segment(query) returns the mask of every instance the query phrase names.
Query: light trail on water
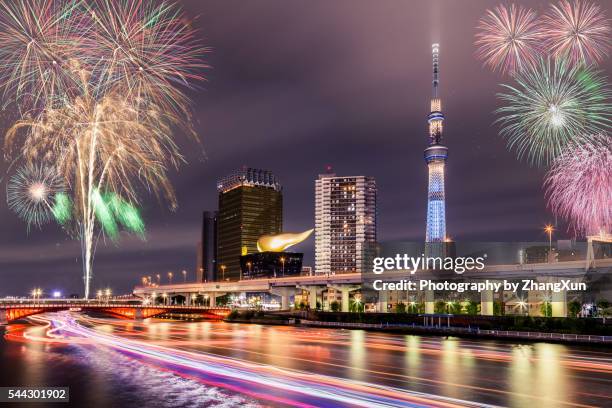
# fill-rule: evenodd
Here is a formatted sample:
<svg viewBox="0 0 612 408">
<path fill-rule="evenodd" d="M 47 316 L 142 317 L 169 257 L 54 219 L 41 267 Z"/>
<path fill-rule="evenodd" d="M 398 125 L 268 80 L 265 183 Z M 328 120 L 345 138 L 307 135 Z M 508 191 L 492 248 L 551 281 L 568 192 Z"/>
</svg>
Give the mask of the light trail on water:
<svg viewBox="0 0 612 408">
<path fill-rule="evenodd" d="M 101 332 L 80 324 L 69 312 L 37 316 L 36 320 L 47 323 L 46 339 L 23 332 L 23 337 L 31 341 L 43 341 L 76 343 L 98 347 L 102 346 L 121 352 L 141 360 L 145 363 L 152 363 L 162 369 L 170 369 L 182 376 L 200 381 L 207 384 L 232 390 L 259 400 L 265 400 L 275 404 L 300 407 L 350 406 L 379 407 L 487 407 L 491 405 L 407 390 L 365 382 L 287 369 L 201 352 L 188 351 Z"/>
</svg>

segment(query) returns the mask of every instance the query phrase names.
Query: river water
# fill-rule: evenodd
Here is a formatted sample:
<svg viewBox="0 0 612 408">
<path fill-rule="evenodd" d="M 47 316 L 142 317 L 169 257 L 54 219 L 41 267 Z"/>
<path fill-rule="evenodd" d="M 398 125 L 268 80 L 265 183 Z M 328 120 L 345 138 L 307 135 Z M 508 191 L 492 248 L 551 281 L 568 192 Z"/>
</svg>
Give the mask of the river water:
<svg viewBox="0 0 612 408">
<path fill-rule="evenodd" d="M 404 335 L 348 330 L 149 319 L 138 323 L 124 320 L 59 313 L 36 317 L 27 322 L 0 327 L 0 386 L 70 386 L 71 406 L 104 407 L 144 406 L 151 407 L 338 406 L 477 406 L 486 404 L 517 407 L 612 406 L 612 349 L 540 343 L 526 344 L 480 340 Z"/>
</svg>

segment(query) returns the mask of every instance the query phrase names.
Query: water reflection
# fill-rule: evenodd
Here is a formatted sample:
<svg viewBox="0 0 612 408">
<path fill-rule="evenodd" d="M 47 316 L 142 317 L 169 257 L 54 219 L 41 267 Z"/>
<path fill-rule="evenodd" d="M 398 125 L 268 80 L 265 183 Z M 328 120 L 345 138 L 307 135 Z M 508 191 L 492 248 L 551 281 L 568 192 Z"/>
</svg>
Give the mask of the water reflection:
<svg viewBox="0 0 612 408">
<path fill-rule="evenodd" d="M 406 390 L 486 403 L 519 407 L 536 405 L 543 408 L 577 404 L 604 405 L 609 401 L 609 384 L 612 379 L 612 357 L 609 351 L 549 344 L 519 345 L 483 340 L 394 335 L 374 332 L 231 324 L 219 322 L 177 322 L 151 319 L 140 323 L 119 320 L 90 318 L 86 323 L 98 332 L 191 352 L 232 357 L 240 360 L 388 386 L 400 390 Z M 86 383 L 88 388 L 95 389 L 100 401 L 105 401 L 110 405 L 129 400 L 145 403 L 155 400 L 136 395 L 143 389 L 159 387 L 165 389 L 176 406 L 183 406 L 187 400 L 181 397 L 181 389 L 192 399 L 197 394 L 208 395 L 207 405 L 243 396 L 201 383 L 203 378 L 137 360 L 130 355 L 103 348 L 84 345 L 66 345 L 22 340 L 16 334 L 11 342 L 0 341 L 0 364 L 13 367 L 11 384 L 41 384 L 58 381 L 78 388 Z M 46 329 L 42 327 L 29 328 L 31 334 L 42 337 Z M 239 400 L 246 404 L 256 404 L 254 399 Z M 12 325 L 10 329 L 19 332 L 19 325 Z M 9 384 L 4 373 L 1 384 Z M 80 369 L 87 373 L 76 376 Z"/>
</svg>

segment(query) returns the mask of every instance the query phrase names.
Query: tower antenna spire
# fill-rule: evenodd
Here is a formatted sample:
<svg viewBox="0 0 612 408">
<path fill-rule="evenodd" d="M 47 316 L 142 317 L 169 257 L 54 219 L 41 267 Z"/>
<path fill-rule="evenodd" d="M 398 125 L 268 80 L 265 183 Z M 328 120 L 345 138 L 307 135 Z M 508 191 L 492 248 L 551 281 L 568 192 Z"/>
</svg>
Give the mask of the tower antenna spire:
<svg viewBox="0 0 612 408">
<path fill-rule="evenodd" d="M 432 55 L 433 69 L 432 94 L 433 98 L 438 98 L 439 70 L 439 44 L 435 42 L 432 46 Z"/>
</svg>

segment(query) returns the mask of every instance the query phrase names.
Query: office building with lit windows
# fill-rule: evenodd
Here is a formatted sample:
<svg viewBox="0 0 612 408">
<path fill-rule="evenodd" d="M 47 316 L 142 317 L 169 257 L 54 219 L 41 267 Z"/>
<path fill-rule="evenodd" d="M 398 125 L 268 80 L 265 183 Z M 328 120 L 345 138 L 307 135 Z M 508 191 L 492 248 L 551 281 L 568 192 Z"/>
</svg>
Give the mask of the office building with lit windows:
<svg viewBox="0 0 612 408">
<path fill-rule="evenodd" d="M 377 236 L 376 223 L 376 198 L 377 190 L 374 178 L 363 176 L 339 176 L 329 173 L 320 175 L 315 184 L 315 274 L 335 274 L 361 272 L 366 272 L 370 270 L 373 257 L 375 253 Z"/>
<path fill-rule="evenodd" d="M 241 275 L 240 257 L 257 252 L 257 241 L 261 236 L 281 233 L 283 224 L 283 209 L 282 189 L 280 184 L 276 178 L 270 171 L 244 167 L 239 170 L 219 180 L 217 186 L 219 197 L 217 224 L 217 257 L 216 261 L 217 275 L 217 280 L 239 280 Z"/>
</svg>

